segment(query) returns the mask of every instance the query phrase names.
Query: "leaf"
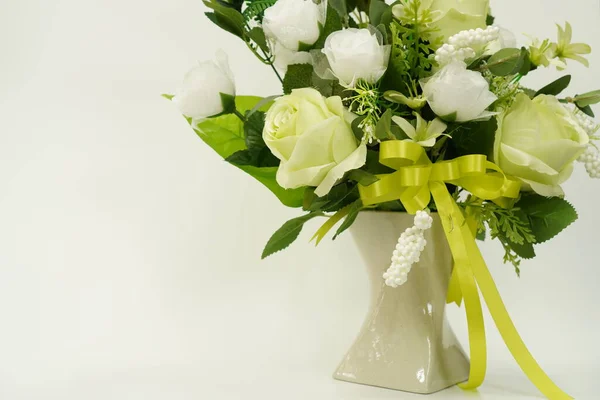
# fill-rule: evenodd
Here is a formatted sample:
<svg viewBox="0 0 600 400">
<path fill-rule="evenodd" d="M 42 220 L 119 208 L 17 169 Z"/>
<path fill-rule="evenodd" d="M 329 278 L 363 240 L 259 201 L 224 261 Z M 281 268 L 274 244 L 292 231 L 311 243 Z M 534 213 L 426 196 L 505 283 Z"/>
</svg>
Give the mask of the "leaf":
<svg viewBox="0 0 600 400">
<path fill-rule="evenodd" d="M 367 150 L 367 158 L 366 163 L 364 169 L 373 174 L 379 175 L 380 174 L 387 174 L 395 172 L 394 170 L 380 163 L 379 158 L 379 152 L 374 150 Z"/>
<path fill-rule="evenodd" d="M 528 194 L 523 196 L 515 206 L 521 209 L 527 216 L 531 224 L 532 231 L 536 238 L 536 243 L 543 243 L 553 238 L 570 225 L 577 220 L 578 216 L 576 211 L 572 205 L 562 198 L 556 197 L 549 198 L 534 194 Z"/>
<path fill-rule="evenodd" d="M 302 206 L 304 195 L 304 188 L 292 189 L 284 189 L 277 183 L 276 178 L 278 167 L 256 167 L 247 165 L 245 166 L 237 166 L 237 167 L 250 175 L 267 187 L 285 206 L 293 208 L 298 208 Z"/>
<path fill-rule="evenodd" d="M 233 157 L 234 154 L 247 149 L 243 123 L 235 115 L 229 114 L 203 120 L 193 127 L 200 138 L 222 157 L 250 175 L 267 187 L 285 205 L 289 207 L 301 207 L 303 198 L 303 188 L 291 190 L 283 189 L 276 180 L 277 167 L 258 167 L 254 165 L 273 165 L 272 158 L 270 162 L 267 154 L 261 159 L 261 153 L 240 153 Z M 242 113 L 252 109 L 263 99 L 259 97 L 249 96 L 236 96 L 237 109 Z M 260 157 L 256 162 L 252 157 Z"/>
<path fill-rule="evenodd" d="M 363 208 L 364 207 L 360 199 L 353 203 L 350 209 L 348 214 L 341 225 L 339 227 L 336 233 L 333 237 L 333 241 L 334 240 L 351 226 L 355 221 L 358 215 Z"/>
<path fill-rule="evenodd" d="M 370 24 L 375 27 L 381 24 L 385 26 L 389 26 L 392 21 L 392 14 L 391 7 L 382 0 L 372 0 L 370 3 L 369 12 L 369 16 Z"/>
<path fill-rule="evenodd" d="M 201 139 L 223 158 L 226 158 L 236 152 L 246 148 L 243 132 L 243 123 L 234 115 L 228 114 L 204 120 L 197 124 L 194 128 L 195 131 Z"/>
<path fill-rule="evenodd" d="M 258 148 L 241 150 L 224 159 L 228 162 L 237 166 L 271 167 L 278 167 L 281 161 L 275 157 L 267 147 L 262 148 Z"/>
<path fill-rule="evenodd" d="M 328 36 L 332 33 L 336 31 L 342 30 L 343 26 L 341 18 L 337 11 L 330 5 L 332 4 L 327 4 L 327 13 L 325 22 L 321 33 L 319 38 L 313 46 L 314 49 L 322 49 Z"/>
<path fill-rule="evenodd" d="M 451 126 L 448 130 L 452 138 L 450 143 L 457 157 L 466 155 L 481 154 L 488 156 L 492 155 L 496 132 L 498 127 L 496 118 L 492 118 L 487 121 L 472 122 Z"/>
<path fill-rule="evenodd" d="M 166 99 L 168 100 L 172 100 L 175 96 L 176 95 L 168 94 L 162 94 L 161 96 Z"/>
<path fill-rule="evenodd" d="M 539 95 L 546 95 L 557 96 L 568 87 L 571 81 L 571 75 L 567 75 L 560 78 L 539 90 L 535 93 L 534 97 L 537 97 Z"/>
<path fill-rule="evenodd" d="M 579 108 L 584 108 L 591 105 L 596 104 L 600 102 L 600 90 L 595 90 L 597 91 L 594 91 L 579 95 L 575 96 L 574 100 L 576 104 Z"/>
<path fill-rule="evenodd" d="M 582 107 L 577 106 L 579 110 L 580 110 L 587 115 L 593 118 L 595 117 L 595 115 L 593 111 L 589 105 Z"/>
<path fill-rule="evenodd" d="M 506 239 L 509 244 L 515 253 L 520 257 L 524 259 L 532 259 L 536 257 L 535 249 L 532 243 L 526 242 L 522 244 L 518 244 L 513 242 L 508 239 Z"/>
<path fill-rule="evenodd" d="M 505 76 L 512 75 L 518 72 L 522 67 L 525 59 L 523 51 L 521 49 L 513 48 L 505 48 L 491 56 L 484 68 L 486 68 L 492 73 L 497 76 Z"/>
<path fill-rule="evenodd" d="M 266 53 L 270 51 L 263 29 L 262 29 L 258 27 L 254 27 L 247 32 L 246 35 L 249 38 L 257 45 Z"/>
<path fill-rule="evenodd" d="M 345 0 L 329 0 L 329 4 L 331 4 L 332 8 L 336 10 L 337 13 L 341 16 L 346 16 L 348 13 L 348 11 Z"/>
<path fill-rule="evenodd" d="M 254 149 L 263 149 L 266 145 L 262 135 L 265 122 L 265 112 L 259 111 L 248 116 L 244 125 L 245 143 L 247 148 L 251 150 Z"/>
<path fill-rule="evenodd" d="M 351 124 L 351 128 L 357 140 L 358 141 L 362 141 L 364 134 L 364 132 L 360 125 L 366 117 L 364 116 L 361 116 L 354 118 Z"/>
<path fill-rule="evenodd" d="M 241 38 L 244 38 L 245 28 L 244 30 L 245 20 L 242 14 L 235 9 L 227 6 L 215 1 L 204 0 L 203 3 L 209 8 L 215 11 L 206 13 L 205 14 L 211 21 L 223 29 Z"/>
<path fill-rule="evenodd" d="M 341 184 L 334 186 L 328 194 L 322 197 L 319 197 L 314 194 L 314 188 L 307 188 L 304 199 L 303 208 L 308 211 L 313 211 L 334 212 L 356 201 L 359 197 L 357 187 L 355 183 L 346 182 Z"/>
<path fill-rule="evenodd" d="M 272 235 L 265 247 L 265 248 L 262 254 L 262 260 L 273 254 L 289 247 L 298 237 L 305 223 L 310 220 L 318 216 L 322 216 L 322 213 L 314 212 L 288 221 Z"/>
<path fill-rule="evenodd" d="M 381 140 L 390 139 L 391 133 L 392 119 L 393 113 L 391 109 L 387 109 L 381 117 L 377 124 L 375 128 L 375 136 Z"/>
<path fill-rule="evenodd" d="M 357 169 L 350 172 L 347 179 L 354 181 L 363 186 L 369 186 L 380 180 L 377 176 L 361 169 Z"/>
<path fill-rule="evenodd" d="M 283 81 L 283 88 L 284 94 L 290 94 L 293 89 L 309 87 L 312 87 L 313 67 L 311 64 L 293 64 L 288 66 L 288 69 Z"/>
</svg>

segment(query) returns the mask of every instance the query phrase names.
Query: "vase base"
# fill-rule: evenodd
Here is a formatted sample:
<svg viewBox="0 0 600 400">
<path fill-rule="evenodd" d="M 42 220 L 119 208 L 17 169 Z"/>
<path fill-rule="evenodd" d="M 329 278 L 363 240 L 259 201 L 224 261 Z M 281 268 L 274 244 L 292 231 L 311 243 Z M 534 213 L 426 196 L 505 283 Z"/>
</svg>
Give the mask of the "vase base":
<svg viewBox="0 0 600 400">
<path fill-rule="evenodd" d="M 362 385 L 397 391 L 414 394 L 427 395 L 433 394 L 450 388 L 468 380 L 468 376 L 465 377 L 456 381 L 449 381 L 445 383 L 439 383 L 430 387 L 414 388 L 407 388 L 402 386 L 378 384 L 371 382 L 362 381 L 345 375 L 338 372 L 333 374 L 333 379 L 340 381 Z"/>
</svg>

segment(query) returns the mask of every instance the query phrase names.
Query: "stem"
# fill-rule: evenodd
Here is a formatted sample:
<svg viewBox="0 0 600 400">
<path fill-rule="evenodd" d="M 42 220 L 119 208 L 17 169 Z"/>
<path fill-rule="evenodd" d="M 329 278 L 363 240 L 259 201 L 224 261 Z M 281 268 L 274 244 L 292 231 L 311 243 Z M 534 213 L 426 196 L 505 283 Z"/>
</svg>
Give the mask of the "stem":
<svg viewBox="0 0 600 400">
<path fill-rule="evenodd" d="M 275 73 L 277 77 L 281 83 L 282 84 L 283 84 L 283 80 L 281 76 L 277 70 L 273 63 L 270 64 L 271 67 Z"/>
<path fill-rule="evenodd" d="M 247 121 L 245 117 L 236 109 L 234 109 L 233 112 L 233 114 L 237 116 L 243 123 L 246 123 Z"/>
</svg>

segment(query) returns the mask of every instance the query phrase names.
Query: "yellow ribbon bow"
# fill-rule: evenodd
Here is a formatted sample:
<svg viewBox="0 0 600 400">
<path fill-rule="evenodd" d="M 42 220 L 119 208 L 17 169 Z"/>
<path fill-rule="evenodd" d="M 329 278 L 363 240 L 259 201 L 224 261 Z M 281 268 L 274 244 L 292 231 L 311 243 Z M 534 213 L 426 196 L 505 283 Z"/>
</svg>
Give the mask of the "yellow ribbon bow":
<svg viewBox="0 0 600 400">
<path fill-rule="evenodd" d="M 513 324 L 475 240 L 473 218 L 464 214 L 448 190 L 446 183 L 460 186 L 482 200 L 492 201 L 503 207 L 509 207 L 519 195 L 521 185 L 516 180 L 506 177 L 500 169 L 483 155 L 470 155 L 447 161 L 432 163 L 421 146 L 413 142 L 393 140 L 380 143 L 380 163 L 397 171 L 389 174 L 378 176 L 380 180 L 368 186 L 358 185 L 362 201 L 365 206 L 373 205 L 389 201 L 400 200 L 408 212 L 412 214 L 427 207 L 433 197 L 448 240 L 455 264 L 448 294 L 448 302 L 456 302 L 459 306 L 464 298 L 468 324 L 471 365 L 469 380 L 460 385 L 463 389 L 474 389 L 482 385 L 486 372 L 486 337 L 479 290 L 505 343 L 522 370 L 541 392 L 549 398 L 560 400 L 572 398 L 561 390 L 544 372 L 528 350 Z"/>
</svg>

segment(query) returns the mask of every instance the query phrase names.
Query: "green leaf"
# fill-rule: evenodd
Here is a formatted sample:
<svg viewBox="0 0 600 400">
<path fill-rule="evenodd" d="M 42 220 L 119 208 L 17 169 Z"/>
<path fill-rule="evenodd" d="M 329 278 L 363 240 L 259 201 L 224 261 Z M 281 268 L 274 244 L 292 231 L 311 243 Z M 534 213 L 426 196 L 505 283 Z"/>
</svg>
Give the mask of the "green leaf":
<svg viewBox="0 0 600 400">
<path fill-rule="evenodd" d="M 343 26 L 341 18 L 337 11 L 329 3 L 327 6 L 327 13 L 325 22 L 321 33 L 319 38 L 313 46 L 314 49 L 321 49 L 324 47 L 325 41 L 330 34 L 336 31 L 342 30 Z"/>
<path fill-rule="evenodd" d="M 387 109 L 381 117 L 377 124 L 375 128 L 375 135 L 378 139 L 383 140 L 390 139 L 392 135 L 391 134 L 392 119 L 393 113 L 391 109 Z"/>
<path fill-rule="evenodd" d="M 525 76 L 529 74 L 532 70 L 534 66 L 531 61 L 529 51 L 525 48 L 524 47 L 520 49 L 522 53 L 521 56 L 523 59 L 523 63 L 520 69 L 517 71 L 519 75 Z"/>
<path fill-rule="evenodd" d="M 278 167 L 281 161 L 275 157 L 267 147 L 262 148 L 258 148 L 241 150 L 233 154 L 224 160 L 237 166 L 242 166 L 267 167 Z"/>
<path fill-rule="evenodd" d="M 534 97 L 537 97 L 539 95 L 546 95 L 557 96 L 568 87 L 571 81 L 571 75 L 567 75 L 560 78 L 539 90 L 535 93 Z"/>
<path fill-rule="evenodd" d="M 329 0 L 329 4 L 331 5 L 333 9 L 335 9 L 337 13 L 341 16 L 347 16 L 348 14 L 348 10 L 346 4 L 347 4 L 345 0 Z"/>
<path fill-rule="evenodd" d="M 334 240 L 351 226 L 355 221 L 357 217 L 360 212 L 364 207 L 360 199 L 355 202 L 351 206 L 348 214 L 345 218 L 343 222 L 339 227 L 337 231 L 333 237 L 333 241 Z"/>
<path fill-rule="evenodd" d="M 582 107 L 577 106 L 579 110 L 580 110 L 587 115 L 593 118 L 595 117 L 595 115 L 593 111 L 589 105 Z"/>
<path fill-rule="evenodd" d="M 303 206 L 305 210 L 310 211 L 334 212 L 356 201 L 359 197 L 356 183 L 346 182 L 341 184 L 334 186 L 328 194 L 322 197 L 319 197 L 314 194 L 314 188 L 307 188 L 305 194 Z"/>
<path fill-rule="evenodd" d="M 574 100 L 577 106 L 581 108 L 584 108 L 591 105 L 596 104 L 600 102 L 600 90 L 595 90 L 597 91 L 594 91 L 575 96 Z"/>
<path fill-rule="evenodd" d="M 379 152 L 374 150 L 367 150 L 367 158 L 366 163 L 364 169 L 373 174 L 379 175 L 380 174 L 387 174 L 395 172 L 394 170 L 380 163 L 379 158 Z"/>
<path fill-rule="evenodd" d="M 385 26 L 389 26 L 392 21 L 392 15 L 391 6 L 387 4 L 381 0 L 371 0 L 369 10 L 369 16 L 370 24 L 375 27 L 381 24 Z"/>
<path fill-rule="evenodd" d="M 320 78 L 317 74 L 313 72 L 312 77 L 312 86 L 320 92 L 323 96 L 327 97 L 338 96 L 344 99 L 353 93 L 341 86 L 337 80 Z"/>
<path fill-rule="evenodd" d="M 244 124 L 245 142 L 247 148 L 251 150 L 254 149 L 263 149 L 266 145 L 263 139 L 262 135 L 265 122 L 265 112 L 259 111 L 254 113 L 249 116 L 247 115 L 246 123 Z"/>
<path fill-rule="evenodd" d="M 204 0 L 203 2 L 206 6 L 215 11 L 206 13 L 205 14 L 211 21 L 223 29 L 243 39 L 245 32 L 245 20 L 242 14 L 235 9 L 227 6 L 215 1 Z"/>
<path fill-rule="evenodd" d="M 285 224 L 274 233 L 268 242 L 262 254 L 262 260 L 273 254 L 289 247 L 298 237 L 305 223 L 314 218 L 322 215 L 322 213 L 314 212 L 301 217 L 295 218 L 286 222 Z"/>
<path fill-rule="evenodd" d="M 236 152 L 246 148 L 243 130 L 243 123 L 234 115 L 228 114 L 204 120 L 197 124 L 194 128 L 195 131 L 201 139 L 223 158 L 226 158 Z"/>
<path fill-rule="evenodd" d="M 246 0 L 246 7 L 243 12 L 243 15 L 246 21 L 250 21 L 255 20 L 259 22 L 262 22 L 264 15 L 264 11 L 276 3 L 276 0 Z"/>
<path fill-rule="evenodd" d="M 164 98 L 166 98 L 168 100 L 172 100 L 175 96 L 176 95 L 168 94 L 164 94 L 160 95 Z"/>
<path fill-rule="evenodd" d="M 522 244 L 518 244 L 513 242 L 508 239 L 506 239 L 509 244 L 515 253 L 520 257 L 524 259 L 532 259 L 536 257 L 535 249 L 532 243 L 526 242 Z"/>
<path fill-rule="evenodd" d="M 276 178 L 278 167 L 272 167 L 264 168 L 247 165 L 248 166 L 237 166 L 237 167 L 250 175 L 267 187 L 285 206 L 293 208 L 298 208 L 302 206 L 304 195 L 304 188 L 292 189 L 284 189 L 277 183 Z"/>
<path fill-rule="evenodd" d="M 525 58 L 522 49 L 512 48 L 505 48 L 492 55 L 485 66 L 490 72 L 497 76 L 506 76 L 516 74 L 522 68 Z"/>
<path fill-rule="evenodd" d="M 488 13 L 486 20 L 486 25 L 489 25 L 487 26 L 493 25 L 495 21 L 495 17 L 493 15 L 489 14 Z"/>
<path fill-rule="evenodd" d="M 364 132 L 360 125 L 366 117 L 364 116 L 361 116 L 354 118 L 351 124 L 351 128 L 357 140 L 357 141 L 361 141 L 364 135 Z"/>
<path fill-rule="evenodd" d="M 482 154 L 488 156 L 492 155 L 495 138 L 495 135 L 498 127 L 496 118 L 492 118 L 486 121 L 471 122 L 453 125 L 447 131 L 451 135 L 452 139 L 450 143 L 456 157 L 460 156 L 476 154 Z"/>
<path fill-rule="evenodd" d="M 312 85 L 313 71 L 313 66 L 310 64 L 293 64 L 288 66 L 288 69 L 283 81 L 283 88 L 284 94 L 290 94 L 293 89 L 309 87 L 313 86 Z"/>
<path fill-rule="evenodd" d="M 255 43 L 266 53 L 270 51 L 263 29 L 258 27 L 254 27 L 247 32 L 246 35 L 249 38 Z"/>
<path fill-rule="evenodd" d="M 204 120 L 193 127 L 200 138 L 222 157 L 255 178 L 273 192 L 283 204 L 289 207 L 302 207 L 303 189 L 286 190 L 279 186 L 276 180 L 277 167 L 259 167 L 255 165 L 273 165 L 272 158 L 269 162 L 269 155 L 262 153 L 240 153 L 233 157 L 234 154 L 247 149 L 243 123 L 234 115 L 228 114 Z M 237 108 L 241 113 L 251 110 L 263 99 L 253 96 L 237 96 L 236 101 Z M 263 108 L 269 108 L 266 104 Z M 257 112 L 257 116 L 262 115 Z"/>
<path fill-rule="evenodd" d="M 347 178 L 358 183 L 363 186 L 369 186 L 380 180 L 377 176 L 361 169 L 357 169 L 350 172 Z"/>
<path fill-rule="evenodd" d="M 536 238 L 536 243 L 543 243 L 553 238 L 570 225 L 577 220 L 578 216 L 576 211 L 572 205 L 562 198 L 556 197 L 549 198 L 534 194 L 528 194 L 523 196 L 518 203 L 517 201 L 516 207 L 520 208 L 527 216 L 531 224 L 532 231 Z"/>
</svg>

